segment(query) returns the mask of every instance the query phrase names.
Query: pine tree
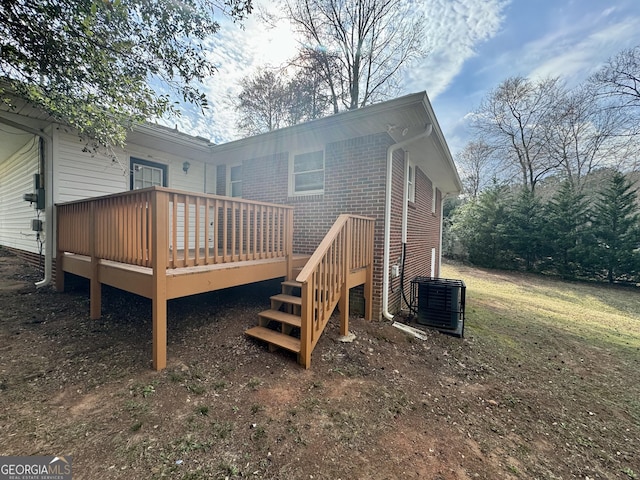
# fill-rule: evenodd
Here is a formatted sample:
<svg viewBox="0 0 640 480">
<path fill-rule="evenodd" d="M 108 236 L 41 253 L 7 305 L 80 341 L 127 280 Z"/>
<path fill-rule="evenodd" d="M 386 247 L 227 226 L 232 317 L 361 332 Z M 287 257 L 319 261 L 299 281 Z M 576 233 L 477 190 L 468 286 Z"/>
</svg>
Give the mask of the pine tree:
<svg viewBox="0 0 640 480">
<path fill-rule="evenodd" d="M 505 267 L 510 266 L 507 255 L 507 243 L 506 239 L 507 219 L 506 207 L 507 203 L 507 192 L 504 187 L 494 186 L 481 193 L 477 199 L 471 201 L 457 209 L 452 220 L 452 234 L 459 238 L 468 255 L 469 261 L 476 265 L 493 268 Z"/>
<path fill-rule="evenodd" d="M 507 232 L 507 236 L 509 247 L 515 256 L 523 262 L 526 270 L 532 270 L 536 262 L 540 255 L 542 238 L 542 234 L 541 230 L 543 217 L 543 211 L 539 200 L 535 197 L 533 192 L 527 189 L 523 189 L 515 198 L 508 211 Z"/>
<path fill-rule="evenodd" d="M 637 194 L 632 185 L 621 172 L 615 172 L 611 178 L 608 185 L 600 192 L 594 206 L 592 220 L 592 232 L 593 238 L 592 263 L 602 272 L 606 272 L 606 277 L 609 283 L 613 283 L 616 279 L 628 277 L 637 273 L 638 251 L 640 247 L 640 230 L 639 225 L 640 215 L 637 204 Z"/>
<path fill-rule="evenodd" d="M 584 195 L 577 191 L 570 181 L 564 181 L 556 193 L 546 206 L 546 221 L 543 231 L 543 250 L 550 258 L 550 263 L 559 274 L 566 277 L 575 277 L 584 259 L 585 251 L 584 239 L 589 220 L 589 210 L 588 203 Z"/>
</svg>

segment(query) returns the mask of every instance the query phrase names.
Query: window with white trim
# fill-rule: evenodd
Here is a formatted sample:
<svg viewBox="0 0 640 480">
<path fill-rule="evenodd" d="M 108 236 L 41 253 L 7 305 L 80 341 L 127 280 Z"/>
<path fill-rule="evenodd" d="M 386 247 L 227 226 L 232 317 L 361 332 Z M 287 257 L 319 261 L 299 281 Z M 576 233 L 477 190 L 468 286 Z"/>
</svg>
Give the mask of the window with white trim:
<svg viewBox="0 0 640 480">
<path fill-rule="evenodd" d="M 415 165 L 411 162 L 408 163 L 407 182 L 407 186 L 406 190 L 407 194 L 407 201 L 415 204 L 415 176 L 416 178 Z"/>
<path fill-rule="evenodd" d="M 436 212 L 437 200 L 437 194 L 438 190 L 436 186 L 432 184 L 432 194 L 433 192 L 432 199 L 432 214 L 435 214 Z"/>
<path fill-rule="evenodd" d="M 325 167 L 324 150 L 319 150 L 291 155 L 289 169 L 289 193 L 291 196 L 324 194 L 324 171 Z"/>
<path fill-rule="evenodd" d="M 230 166 L 227 170 L 227 195 L 233 197 L 242 197 L 242 165 L 236 165 Z"/>
<path fill-rule="evenodd" d="M 131 181 L 130 188 L 134 190 L 146 188 L 154 186 L 167 186 L 167 166 L 159 163 L 130 157 L 131 173 Z"/>
</svg>

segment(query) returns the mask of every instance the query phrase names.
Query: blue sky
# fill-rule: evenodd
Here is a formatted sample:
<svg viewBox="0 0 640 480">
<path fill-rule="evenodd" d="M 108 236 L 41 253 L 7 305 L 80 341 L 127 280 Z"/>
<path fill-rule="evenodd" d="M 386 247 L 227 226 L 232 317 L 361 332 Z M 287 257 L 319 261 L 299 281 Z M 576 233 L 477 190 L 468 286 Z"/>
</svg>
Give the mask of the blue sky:
<svg viewBox="0 0 640 480">
<path fill-rule="evenodd" d="M 403 78 L 402 87 L 405 94 L 426 90 L 429 96 L 452 153 L 456 155 L 470 138 L 467 115 L 475 110 L 481 100 L 505 78 L 516 75 L 534 78 L 559 75 L 571 86 L 579 83 L 617 52 L 640 44 L 640 0 L 420 0 L 415 2 L 427 18 L 426 43 L 431 53 L 424 59 L 415 63 Z M 229 23 L 223 23 L 223 29 L 208 43 L 211 59 L 218 67 L 218 73 L 204 83 L 211 107 L 204 116 L 191 111 L 168 124 L 177 123 L 179 130 L 209 138 L 218 143 L 239 138 L 235 125 L 233 102 L 239 91 L 240 79 L 266 63 L 279 65 L 295 52 L 295 41 L 285 23 L 268 30 L 255 15 L 245 23 L 244 31 Z M 268 8 L 269 1 L 258 0 L 257 4 Z"/>
</svg>

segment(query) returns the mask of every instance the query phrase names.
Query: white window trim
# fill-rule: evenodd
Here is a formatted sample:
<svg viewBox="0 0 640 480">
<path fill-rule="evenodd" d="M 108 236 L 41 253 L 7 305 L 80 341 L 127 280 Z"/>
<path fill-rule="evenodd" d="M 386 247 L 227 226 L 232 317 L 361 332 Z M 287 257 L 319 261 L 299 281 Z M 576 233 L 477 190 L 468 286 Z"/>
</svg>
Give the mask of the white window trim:
<svg viewBox="0 0 640 480">
<path fill-rule="evenodd" d="M 437 196 L 437 194 L 438 188 L 432 183 L 432 194 L 433 192 L 432 199 L 431 211 L 435 216 L 436 212 Z"/>
<path fill-rule="evenodd" d="M 415 203 L 416 195 L 416 166 L 410 159 L 407 163 L 406 182 L 407 202 L 411 203 Z M 413 172 L 413 178 L 411 178 L 410 172 Z"/>
<path fill-rule="evenodd" d="M 326 178 L 325 174 L 326 168 L 326 153 L 324 147 L 320 147 L 314 148 L 290 152 L 289 157 L 289 168 L 288 175 L 289 179 L 288 184 L 288 195 L 291 197 L 300 197 L 318 195 L 323 195 L 325 190 L 325 184 Z M 322 170 L 323 174 L 323 187 L 322 189 L 299 192 L 295 192 L 295 185 L 294 162 L 296 156 L 322 151 L 323 157 L 323 166 Z"/>
<path fill-rule="evenodd" d="M 233 164 L 231 165 L 227 165 L 226 172 L 226 196 L 232 197 L 232 191 L 231 170 L 234 168 L 238 167 L 242 167 L 242 164 Z M 242 180 L 238 180 L 240 181 L 235 181 L 241 183 L 242 183 Z M 242 194 L 241 196 L 234 198 L 242 198 Z"/>
</svg>

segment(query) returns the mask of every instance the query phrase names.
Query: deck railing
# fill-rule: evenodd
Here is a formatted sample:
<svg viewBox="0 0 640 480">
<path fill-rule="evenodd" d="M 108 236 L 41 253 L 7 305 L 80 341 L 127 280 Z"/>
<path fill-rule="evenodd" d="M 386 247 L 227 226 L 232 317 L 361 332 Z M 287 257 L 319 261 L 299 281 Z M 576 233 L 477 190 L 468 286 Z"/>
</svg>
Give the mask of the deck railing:
<svg viewBox="0 0 640 480">
<path fill-rule="evenodd" d="M 353 286 L 354 278 L 365 278 L 369 288 L 369 304 L 366 308 L 370 310 L 374 245 L 374 233 L 375 219 L 351 215 L 340 215 L 321 243 L 298 276 L 296 280 L 302 284 L 301 361 L 308 368 L 312 352 L 339 301 L 344 301 L 342 309 L 348 310 L 348 290 Z M 345 335 L 347 329 L 345 317 L 342 327 Z M 365 275 L 358 275 L 364 271 Z"/>
<path fill-rule="evenodd" d="M 166 268 L 176 268 L 282 257 L 292 255 L 293 209 L 289 207 L 220 196 L 178 191 L 160 187 L 151 188 L 57 205 L 57 250 L 144 267 L 154 267 L 154 239 L 162 239 L 160 257 L 166 257 Z"/>
</svg>

